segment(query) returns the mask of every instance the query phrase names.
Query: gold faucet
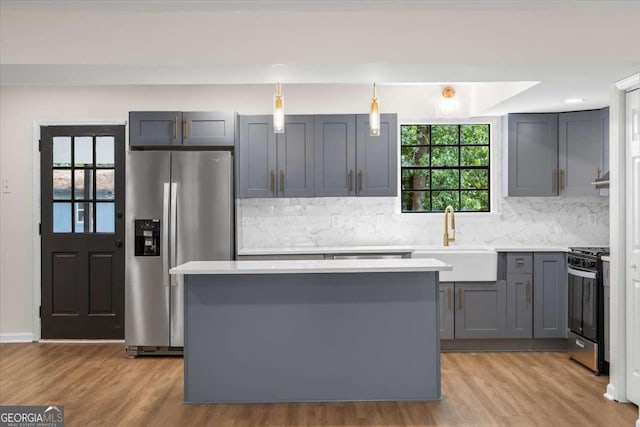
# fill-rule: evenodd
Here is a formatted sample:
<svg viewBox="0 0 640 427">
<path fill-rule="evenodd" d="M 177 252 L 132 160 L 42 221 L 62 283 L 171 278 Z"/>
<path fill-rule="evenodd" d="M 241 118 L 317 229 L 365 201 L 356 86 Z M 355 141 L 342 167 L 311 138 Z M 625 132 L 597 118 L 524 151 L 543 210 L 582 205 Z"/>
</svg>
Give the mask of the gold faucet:
<svg viewBox="0 0 640 427">
<path fill-rule="evenodd" d="M 445 208 L 444 215 L 445 213 L 444 222 L 444 238 L 443 240 L 444 246 L 449 246 L 449 243 L 455 241 L 455 216 L 453 206 L 449 205 Z M 451 229 L 453 232 L 453 238 L 449 234 L 449 222 L 448 218 L 450 213 L 451 215 Z"/>
</svg>

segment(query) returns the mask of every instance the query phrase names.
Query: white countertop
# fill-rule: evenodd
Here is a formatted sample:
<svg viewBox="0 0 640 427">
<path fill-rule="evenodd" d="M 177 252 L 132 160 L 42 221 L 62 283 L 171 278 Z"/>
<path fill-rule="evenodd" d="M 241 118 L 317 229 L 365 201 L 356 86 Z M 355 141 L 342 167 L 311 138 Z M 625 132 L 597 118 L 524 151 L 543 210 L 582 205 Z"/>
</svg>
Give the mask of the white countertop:
<svg viewBox="0 0 640 427">
<path fill-rule="evenodd" d="M 569 252 L 569 248 L 562 246 L 521 246 L 523 247 L 515 246 L 497 246 L 493 248 L 496 252 Z"/>
<path fill-rule="evenodd" d="M 395 254 L 410 253 L 414 250 L 412 246 L 323 246 L 316 247 L 299 247 L 277 248 L 258 248 L 238 249 L 238 256 L 252 255 L 256 256 L 267 255 L 289 255 L 293 254 L 302 255 L 329 254 L 359 254 L 382 253 Z"/>
<path fill-rule="evenodd" d="M 412 259 L 405 258 L 401 259 L 377 259 L 371 260 L 367 259 L 349 260 L 287 260 L 265 261 L 194 261 L 183 264 L 171 269 L 169 274 L 213 274 L 217 275 L 238 274 L 282 274 L 325 273 L 408 272 L 421 272 L 448 271 L 453 270 L 451 266 L 438 260 L 430 258 Z"/>
<path fill-rule="evenodd" d="M 486 250 L 498 252 L 568 252 L 569 248 L 565 246 L 517 246 L 501 245 L 493 246 L 485 245 L 469 246 L 452 244 L 448 247 L 433 245 L 434 246 L 420 245 L 399 245 L 385 246 L 381 245 L 375 246 L 329 246 L 307 247 L 263 248 L 247 248 L 238 250 L 239 256 L 298 255 L 335 254 L 370 254 L 377 253 L 394 254 L 411 253 L 417 251 L 437 251 L 442 250 L 450 252 L 473 250 Z"/>
<path fill-rule="evenodd" d="M 610 256 L 606 255 L 601 257 L 602 261 L 610 262 L 611 260 Z"/>
</svg>

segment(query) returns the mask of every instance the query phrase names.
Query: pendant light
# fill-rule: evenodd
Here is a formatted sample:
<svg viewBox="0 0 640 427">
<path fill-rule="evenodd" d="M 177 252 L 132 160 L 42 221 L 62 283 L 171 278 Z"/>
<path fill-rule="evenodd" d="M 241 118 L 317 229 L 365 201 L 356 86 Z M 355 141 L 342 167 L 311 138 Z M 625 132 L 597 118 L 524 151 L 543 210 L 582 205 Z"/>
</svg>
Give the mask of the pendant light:
<svg viewBox="0 0 640 427">
<path fill-rule="evenodd" d="M 274 129 L 274 133 L 278 134 L 280 133 L 284 133 L 285 126 L 284 125 L 284 99 L 281 92 L 281 84 L 276 82 L 276 92 L 274 96 L 273 124 Z"/>
<path fill-rule="evenodd" d="M 380 136 L 380 119 L 379 102 L 377 96 L 377 92 L 376 85 L 374 82 L 373 87 L 373 95 L 371 101 L 371 106 L 369 116 L 369 126 L 370 136 Z"/>
</svg>

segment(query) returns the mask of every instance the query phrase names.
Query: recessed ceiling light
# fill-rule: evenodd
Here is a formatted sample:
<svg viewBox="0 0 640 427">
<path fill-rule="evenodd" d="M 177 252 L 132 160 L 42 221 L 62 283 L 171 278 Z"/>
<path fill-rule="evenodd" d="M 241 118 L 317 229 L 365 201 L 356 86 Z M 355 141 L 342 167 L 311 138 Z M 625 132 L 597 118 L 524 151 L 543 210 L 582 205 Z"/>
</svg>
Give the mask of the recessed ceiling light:
<svg viewBox="0 0 640 427">
<path fill-rule="evenodd" d="M 575 104 L 584 102 L 586 100 L 583 98 L 570 98 L 565 100 L 565 102 L 569 104 Z"/>
</svg>

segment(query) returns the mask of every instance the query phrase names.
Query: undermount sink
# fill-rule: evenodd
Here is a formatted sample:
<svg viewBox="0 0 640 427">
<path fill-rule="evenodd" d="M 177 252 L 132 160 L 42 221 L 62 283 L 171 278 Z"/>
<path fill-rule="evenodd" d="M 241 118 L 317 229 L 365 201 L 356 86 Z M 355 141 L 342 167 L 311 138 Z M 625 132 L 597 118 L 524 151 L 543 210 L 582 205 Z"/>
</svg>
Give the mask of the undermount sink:
<svg viewBox="0 0 640 427">
<path fill-rule="evenodd" d="M 413 258 L 435 258 L 452 266 L 453 270 L 440 272 L 440 282 L 446 282 L 497 281 L 497 252 L 491 249 L 478 247 L 470 248 L 450 246 L 443 247 L 416 248 L 412 255 Z"/>
</svg>

